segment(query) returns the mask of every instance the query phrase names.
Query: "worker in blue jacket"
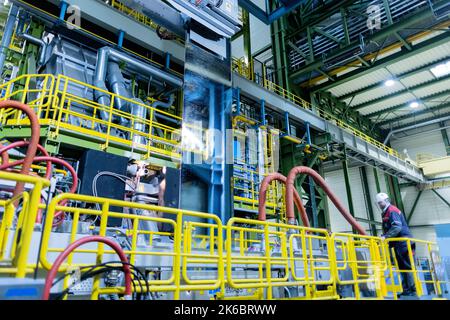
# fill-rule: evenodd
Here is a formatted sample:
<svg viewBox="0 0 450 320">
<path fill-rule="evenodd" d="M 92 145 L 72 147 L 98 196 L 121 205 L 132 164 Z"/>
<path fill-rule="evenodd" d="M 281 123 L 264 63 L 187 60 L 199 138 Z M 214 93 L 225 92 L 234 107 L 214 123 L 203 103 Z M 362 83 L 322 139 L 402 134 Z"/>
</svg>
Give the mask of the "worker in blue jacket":
<svg viewBox="0 0 450 320">
<path fill-rule="evenodd" d="M 382 211 L 382 224 L 383 232 L 382 239 L 395 238 L 412 238 L 412 235 L 406 221 L 404 214 L 395 206 L 390 203 L 389 195 L 381 193 L 376 195 L 376 200 L 378 205 Z M 394 241 L 389 243 L 390 249 L 394 248 L 396 259 L 398 263 L 399 270 L 412 270 L 412 264 L 415 262 L 410 260 L 408 249 L 406 241 Z M 402 296 L 416 296 L 416 290 L 414 278 L 412 272 L 401 272 L 402 283 L 403 291 Z M 415 244 L 413 241 L 411 244 L 412 253 L 414 258 Z"/>
</svg>

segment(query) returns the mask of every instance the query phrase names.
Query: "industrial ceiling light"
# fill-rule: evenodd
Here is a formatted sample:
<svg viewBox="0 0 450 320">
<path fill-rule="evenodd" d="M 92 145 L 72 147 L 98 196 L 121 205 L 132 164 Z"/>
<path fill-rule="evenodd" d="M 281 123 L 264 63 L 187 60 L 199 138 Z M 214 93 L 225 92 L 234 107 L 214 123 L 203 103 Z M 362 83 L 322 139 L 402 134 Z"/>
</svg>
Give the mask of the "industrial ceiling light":
<svg viewBox="0 0 450 320">
<path fill-rule="evenodd" d="M 397 82 L 393 79 L 390 79 L 386 81 L 385 80 L 384 85 L 387 87 L 391 87 L 395 85 L 396 83 Z"/>
<path fill-rule="evenodd" d="M 411 107 L 409 108 L 414 108 L 412 109 L 418 108 L 420 104 L 418 103 L 420 102 L 414 101 L 412 102 L 411 102 L 409 106 Z"/>
<path fill-rule="evenodd" d="M 444 63 L 437 65 L 437 66 L 430 69 L 434 76 L 439 77 L 441 77 L 450 74 L 450 61 L 446 61 L 448 62 Z"/>
</svg>

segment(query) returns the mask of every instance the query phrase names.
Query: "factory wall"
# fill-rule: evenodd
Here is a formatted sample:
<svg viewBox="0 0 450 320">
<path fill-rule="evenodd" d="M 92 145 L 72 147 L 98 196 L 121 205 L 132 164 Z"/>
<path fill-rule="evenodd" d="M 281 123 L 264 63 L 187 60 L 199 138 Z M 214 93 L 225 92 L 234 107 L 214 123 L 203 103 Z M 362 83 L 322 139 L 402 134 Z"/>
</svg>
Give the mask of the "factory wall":
<svg viewBox="0 0 450 320">
<path fill-rule="evenodd" d="M 432 190 L 426 190 L 422 194 L 410 222 L 411 229 L 414 237 L 425 240 L 436 241 L 435 224 L 450 224 L 450 209 Z M 415 134 L 403 137 L 397 136 L 392 139 L 391 143 L 394 148 L 402 153 L 406 149 L 408 156 L 415 161 L 418 154 L 431 154 L 437 157 L 446 156 L 445 145 L 440 130 L 434 131 L 439 126 L 431 126 L 409 134 Z M 381 223 L 381 213 L 374 200 L 367 204 L 365 200 L 364 190 L 359 167 L 352 167 L 349 171 L 354 210 L 357 218 L 369 219 L 367 205 L 372 205 L 375 219 Z M 325 173 L 325 179 L 348 209 L 348 204 L 343 169 Z M 348 223 L 328 199 L 331 229 L 335 232 L 352 232 L 351 228 Z M 402 198 L 407 217 L 410 214 L 419 191 L 415 186 L 401 188 Z M 371 200 L 377 194 L 374 172 L 372 166 L 366 168 Z M 378 170 L 378 176 L 382 192 L 388 192 L 384 173 Z M 450 202 L 450 187 L 436 190 L 443 198 Z M 370 225 L 360 222 L 368 231 Z M 417 254 L 423 254 L 423 250 L 419 246 Z M 379 235 L 381 229 L 377 227 Z"/>
<path fill-rule="evenodd" d="M 434 241 L 436 240 L 435 225 L 450 223 L 450 209 L 432 190 L 427 190 L 423 192 L 412 217 L 410 224 L 414 237 Z M 431 154 L 437 157 L 442 157 L 446 156 L 445 145 L 442 136 L 441 131 L 432 131 L 439 128 L 438 126 L 430 126 L 417 131 L 414 136 L 404 137 L 400 137 L 392 140 L 392 146 L 402 152 L 405 148 L 412 160 L 416 160 L 417 154 Z M 419 191 L 416 187 L 405 187 L 401 191 L 406 213 L 409 215 Z M 444 188 L 436 190 L 444 199 L 450 202 L 450 188 Z"/>
<path fill-rule="evenodd" d="M 369 220 L 369 216 L 368 205 L 372 206 L 375 220 L 381 222 L 381 213 L 374 200 L 369 203 L 366 203 L 363 184 L 360 169 L 358 166 L 353 168 L 349 168 L 349 174 L 352 196 L 352 201 L 356 217 Z M 325 179 L 339 198 L 347 208 L 349 208 L 343 170 L 337 170 L 325 174 Z M 352 232 L 351 228 L 349 224 L 335 207 L 332 202 L 328 198 L 328 204 L 332 231 L 337 232 Z M 374 199 L 377 192 L 374 172 L 372 167 L 366 167 L 367 176 L 369 187 L 370 199 Z M 378 177 L 382 191 L 387 191 L 386 187 L 384 173 L 378 170 Z M 370 230 L 369 224 L 363 222 L 359 222 L 366 230 Z"/>
</svg>

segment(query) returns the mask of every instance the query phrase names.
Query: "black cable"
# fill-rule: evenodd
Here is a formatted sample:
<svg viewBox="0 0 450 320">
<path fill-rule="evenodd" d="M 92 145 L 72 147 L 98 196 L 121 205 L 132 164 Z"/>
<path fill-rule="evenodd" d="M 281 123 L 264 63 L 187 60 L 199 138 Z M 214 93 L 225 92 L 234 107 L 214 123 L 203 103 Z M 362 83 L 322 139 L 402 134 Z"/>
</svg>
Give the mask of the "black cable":
<svg viewBox="0 0 450 320">
<path fill-rule="evenodd" d="M 123 265 L 128 265 L 133 276 L 139 281 L 139 285 L 141 290 L 141 299 L 145 296 L 150 299 L 150 287 L 148 281 L 143 273 L 135 266 L 129 263 L 127 263 L 120 261 L 115 262 L 108 262 L 97 265 L 81 267 L 80 269 L 89 269 L 80 276 L 79 283 L 103 273 L 114 270 L 121 271 L 123 272 Z M 73 285 L 61 292 L 62 293 L 57 294 L 56 299 L 60 299 L 67 295 L 72 287 L 77 284 L 73 284 Z M 64 279 L 68 276 L 73 275 L 74 272 L 70 273 L 67 273 L 59 278 L 53 283 L 52 287 Z M 145 281 L 147 290 L 147 294 L 143 295 L 144 289 L 142 285 L 141 280 Z M 137 299 L 136 288 L 135 281 L 132 281 L 136 299 Z M 110 266 L 110 264 L 122 264 L 122 267 L 114 266 Z M 101 268 L 102 269 L 94 270 L 97 268 Z"/>
</svg>

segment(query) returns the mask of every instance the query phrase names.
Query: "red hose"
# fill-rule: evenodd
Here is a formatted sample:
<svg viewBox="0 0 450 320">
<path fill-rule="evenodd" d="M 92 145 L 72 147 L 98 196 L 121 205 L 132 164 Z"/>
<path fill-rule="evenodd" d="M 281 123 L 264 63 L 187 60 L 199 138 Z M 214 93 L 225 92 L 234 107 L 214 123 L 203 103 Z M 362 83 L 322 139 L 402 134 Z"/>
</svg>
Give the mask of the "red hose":
<svg viewBox="0 0 450 320">
<path fill-rule="evenodd" d="M 9 163 L 9 156 L 7 152 L 0 152 L 0 157 L 2 161 L 2 164 Z M 0 147 L 2 150 L 4 146 L 0 143 Z"/>
<path fill-rule="evenodd" d="M 7 152 L 12 149 L 18 148 L 21 147 L 27 146 L 31 143 L 28 141 L 20 141 L 12 143 L 5 147 L 5 146 L 0 145 L 0 155 L 3 157 L 5 154 L 7 157 L 7 161 L 2 161 L 2 166 L 8 164 L 9 162 L 9 157 Z M 50 179 L 51 175 L 51 161 L 47 161 L 46 173 L 45 177 L 46 179 Z M 47 151 L 42 145 L 38 144 L 37 148 L 44 156 L 48 157 L 49 155 Z"/>
<path fill-rule="evenodd" d="M 37 151 L 37 146 L 39 142 L 40 134 L 40 125 L 37 116 L 33 110 L 27 105 L 17 101 L 8 100 L 4 101 L 0 101 L 0 109 L 11 109 L 9 108 L 17 109 L 25 113 L 30 120 L 31 128 L 31 139 L 27 151 L 25 159 L 23 161 L 23 165 L 21 170 L 21 174 L 28 175 L 31 168 L 32 163 Z M 23 192 L 25 183 L 21 182 L 17 182 L 14 192 L 14 196 L 21 194 Z"/>
<path fill-rule="evenodd" d="M 53 163 L 58 164 L 67 168 L 71 175 L 73 180 L 71 188 L 69 192 L 72 193 L 76 193 L 78 185 L 78 178 L 77 174 L 74 168 L 70 164 L 63 160 L 58 158 L 43 156 L 45 157 L 35 157 L 32 162 L 49 162 Z M 4 170 L 23 164 L 24 160 L 19 160 L 14 162 L 6 164 L 7 165 L 3 164 L 0 166 L 0 170 Z M 60 218 L 60 221 L 54 226 L 58 226 L 62 221 L 63 216 L 64 218 L 64 212 L 60 211 L 55 214 L 54 218 Z M 63 200 L 60 205 L 63 206 L 69 201 L 67 200 Z M 37 222 L 40 223 L 42 217 L 37 216 Z"/>
<path fill-rule="evenodd" d="M 310 176 L 314 179 L 315 183 L 321 186 L 324 191 L 327 195 L 344 217 L 359 233 L 363 235 L 368 235 L 367 234 L 363 227 L 357 222 L 340 201 L 332 191 L 327 184 L 323 178 L 315 171 L 310 168 L 306 167 L 294 167 L 290 172 L 287 178 L 286 187 L 286 207 L 287 215 L 294 215 L 293 197 L 295 189 L 294 185 L 297 175 L 302 174 L 306 174 Z"/>
<path fill-rule="evenodd" d="M 270 185 L 274 181 L 278 181 L 286 184 L 287 178 L 281 174 L 277 173 L 272 173 L 264 178 L 261 184 L 259 195 L 259 199 L 258 220 L 262 221 L 266 221 L 266 197 L 267 191 Z M 310 227 L 310 223 L 305 209 L 302 202 L 301 198 L 296 190 L 294 188 L 294 200 L 297 207 L 301 215 L 302 222 L 305 227 Z M 295 215 L 293 211 L 291 213 L 287 212 L 288 223 L 295 222 Z"/>
<path fill-rule="evenodd" d="M 45 283 L 43 296 L 43 300 L 49 300 L 50 296 L 50 292 L 53 285 L 53 282 L 58 272 L 59 268 L 63 262 L 69 255 L 72 252 L 77 248 L 84 244 L 92 242 L 100 242 L 105 244 L 111 247 L 118 255 L 120 259 L 123 264 L 123 268 L 125 275 L 125 296 L 131 296 L 132 293 L 131 282 L 132 281 L 130 268 L 128 264 L 128 260 L 124 252 L 120 246 L 115 242 L 107 238 L 99 236 L 87 236 L 89 237 L 82 238 L 69 245 L 57 258 L 53 264 L 52 267 L 47 275 Z"/>
</svg>

